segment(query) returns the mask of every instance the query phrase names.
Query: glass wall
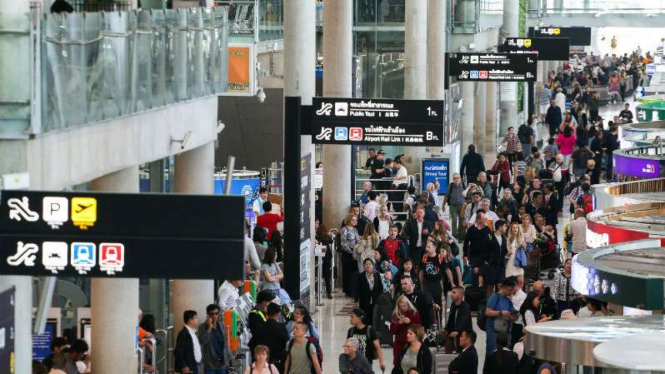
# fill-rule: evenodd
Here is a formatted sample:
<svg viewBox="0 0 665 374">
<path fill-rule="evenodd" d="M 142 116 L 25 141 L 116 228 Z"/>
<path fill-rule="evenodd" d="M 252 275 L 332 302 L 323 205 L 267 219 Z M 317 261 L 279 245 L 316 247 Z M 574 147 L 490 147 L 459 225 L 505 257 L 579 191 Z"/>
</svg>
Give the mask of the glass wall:
<svg viewBox="0 0 665 374">
<path fill-rule="evenodd" d="M 42 114 L 44 131 L 65 128 L 130 114 L 182 101 L 215 94 L 227 90 L 227 8 L 219 7 L 210 9 L 202 8 L 129 12 L 77 13 L 65 15 L 46 15 L 43 24 L 42 41 Z"/>
</svg>

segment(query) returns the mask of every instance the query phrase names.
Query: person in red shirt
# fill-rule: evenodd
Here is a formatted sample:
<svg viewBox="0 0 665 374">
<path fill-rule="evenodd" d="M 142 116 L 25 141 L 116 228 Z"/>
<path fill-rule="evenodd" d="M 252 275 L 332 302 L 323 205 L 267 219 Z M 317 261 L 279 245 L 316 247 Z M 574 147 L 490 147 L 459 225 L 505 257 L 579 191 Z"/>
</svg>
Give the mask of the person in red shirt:
<svg viewBox="0 0 665 374">
<path fill-rule="evenodd" d="M 510 164 L 505 153 L 500 153 L 497 160 L 492 168 L 492 172 L 498 175 L 499 181 L 499 188 L 501 189 L 510 187 L 511 178 L 510 171 Z"/>
<path fill-rule="evenodd" d="M 272 204 L 269 200 L 263 203 L 263 208 L 266 213 L 262 215 L 257 218 L 257 225 L 266 228 L 268 231 L 267 238 L 269 241 L 274 232 L 278 231 L 277 224 L 284 221 L 284 218 L 282 214 L 272 213 Z"/>
<path fill-rule="evenodd" d="M 397 266 L 403 259 L 407 257 L 407 251 L 406 244 L 401 240 L 397 237 L 398 231 L 397 226 L 393 225 L 389 227 L 389 237 L 379 242 L 377 249 L 380 252 L 385 251 L 389 260 L 391 261 L 393 265 Z"/>
</svg>

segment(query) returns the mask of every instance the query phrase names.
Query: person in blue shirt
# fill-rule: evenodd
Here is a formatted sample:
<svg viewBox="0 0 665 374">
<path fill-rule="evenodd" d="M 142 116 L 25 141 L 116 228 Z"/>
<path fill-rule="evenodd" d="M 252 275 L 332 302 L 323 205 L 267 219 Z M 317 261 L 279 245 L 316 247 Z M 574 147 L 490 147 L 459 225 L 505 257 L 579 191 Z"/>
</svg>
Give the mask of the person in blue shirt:
<svg viewBox="0 0 665 374">
<path fill-rule="evenodd" d="M 486 319 L 486 333 L 487 337 L 486 350 L 486 354 L 488 355 L 494 352 L 496 348 L 496 336 L 498 332 L 504 332 L 510 335 L 512 324 L 519 316 L 519 311 L 516 310 L 508 297 L 514 293 L 517 283 L 515 277 L 508 277 L 503 282 L 499 291 L 493 294 L 488 298 L 485 311 Z M 502 318 L 507 324 L 506 331 L 495 331 L 495 322 L 498 318 Z"/>
</svg>

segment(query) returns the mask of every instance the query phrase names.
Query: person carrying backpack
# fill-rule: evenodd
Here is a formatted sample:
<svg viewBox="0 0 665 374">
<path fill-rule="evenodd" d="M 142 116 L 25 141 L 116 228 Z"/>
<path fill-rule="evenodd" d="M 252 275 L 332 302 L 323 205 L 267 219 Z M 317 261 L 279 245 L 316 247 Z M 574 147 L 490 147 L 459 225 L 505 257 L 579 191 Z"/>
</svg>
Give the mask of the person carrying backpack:
<svg viewBox="0 0 665 374">
<path fill-rule="evenodd" d="M 294 337 L 288 344 L 284 374 L 322 374 L 321 366 L 318 359 L 315 345 L 305 337 L 308 327 L 305 323 L 296 321 L 293 325 L 293 333 Z"/>
<path fill-rule="evenodd" d="M 355 307 L 350 314 L 350 322 L 352 326 L 348 331 L 347 338 L 356 338 L 359 342 L 359 347 L 358 352 L 366 357 L 371 367 L 374 359 L 378 357 L 380 365 L 380 369 L 384 372 L 386 367 L 384 361 L 383 352 L 380 346 L 380 343 L 378 335 L 372 326 L 366 325 L 363 321 L 365 314 L 362 308 Z"/>
<path fill-rule="evenodd" d="M 578 208 L 584 210 L 585 215 L 586 215 L 594 211 L 596 207 L 596 200 L 594 195 L 591 191 L 590 187 L 591 187 L 590 183 L 586 182 L 581 185 L 582 190 L 582 194 L 578 198 L 576 203 Z"/>
</svg>

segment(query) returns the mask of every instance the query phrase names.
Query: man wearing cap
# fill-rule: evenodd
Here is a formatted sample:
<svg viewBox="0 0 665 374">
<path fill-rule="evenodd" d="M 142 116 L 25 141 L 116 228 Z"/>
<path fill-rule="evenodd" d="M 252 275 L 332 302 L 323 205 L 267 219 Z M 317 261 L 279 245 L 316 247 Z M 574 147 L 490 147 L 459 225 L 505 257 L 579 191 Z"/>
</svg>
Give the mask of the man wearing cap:
<svg viewBox="0 0 665 374">
<path fill-rule="evenodd" d="M 375 159 L 371 167 L 371 180 L 381 179 L 386 176 L 386 170 L 384 164 L 384 157 L 385 153 L 383 150 L 379 150 L 376 155 Z M 375 186 L 378 193 L 384 193 L 389 185 L 389 181 L 388 183 L 381 181 L 374 181 L 373 183 Z"/>
<path fill-rule="evenodd" d="M 392 177 L 393 181 L 393 188 L 397 192 L 392 192 L 390 196 L 390 200 L 393 201 L 393 205 L 394 211 L 399 212 L 403 212 L 403 203 L 405 191 L 408 186 L 408 174 L 407 170 L 403 164 L 402 158 L 396 157 L 393 163 L 394 167 L 396 171 Z"/>
</svg>

